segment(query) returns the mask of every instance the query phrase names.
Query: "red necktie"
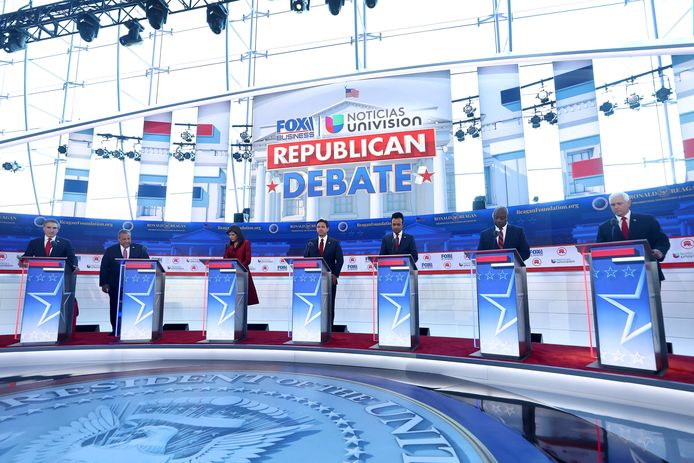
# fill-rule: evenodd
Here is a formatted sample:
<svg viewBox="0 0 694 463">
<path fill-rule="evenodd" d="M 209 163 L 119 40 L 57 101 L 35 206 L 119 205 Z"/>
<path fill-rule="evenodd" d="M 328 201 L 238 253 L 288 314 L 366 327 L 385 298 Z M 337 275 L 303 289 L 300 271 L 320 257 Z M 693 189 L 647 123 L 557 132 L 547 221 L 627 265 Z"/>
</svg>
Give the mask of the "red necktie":
<svg viewBox="0 0 694 463">
<path fill-rule="evenodd" d="M 127 259 L 128 257 L 128 250 L 127 248 L 123 248 L 123 250 L 122 255 L 123 259 Z"/>
<path fill-rule="evenodd" d="M 397 254 L 399 247 L 399 234 L 396 234 L 394 245 L 394 250 Z"/>
<path fill-rule="evenodd" d="M 624 217 L 621 217 L 621 231 L 624 239 L 627 240 L 629 235 L 629 230 L 626 217 L 622 216 Z"/>
<path fill-rule="evenodd" d="M 319 244 L 319 252 L 320 256 L 323 256 L 324 252 L 324 240 L 325 239 L 321 238 Z"/>
<path fill-rule="evenodd" d="M 504 245 L 503 230 L 500 229 L 499 231 L 498 238 L 498 247 L 501 249 L 503 249 Z"/>
<path fill-rule="evenodd" d="M 47 257 L 51 255 L 50 254 L 52 247 L 52 240 L 50 239 L 48 239 L 45 246 L 45 253 Z"/>
</svg>

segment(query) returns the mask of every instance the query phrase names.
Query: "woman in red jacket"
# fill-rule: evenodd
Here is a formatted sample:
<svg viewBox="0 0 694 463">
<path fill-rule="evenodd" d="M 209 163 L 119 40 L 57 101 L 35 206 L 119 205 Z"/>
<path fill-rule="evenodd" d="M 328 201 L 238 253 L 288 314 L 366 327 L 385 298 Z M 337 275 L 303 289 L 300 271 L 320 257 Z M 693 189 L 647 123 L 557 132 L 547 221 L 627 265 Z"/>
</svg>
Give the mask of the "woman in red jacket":
<svg viewBox="0 0 694 463">
<path fill-rule="evenodd" d="M 225 251 L 224 258 L 232 258 L 236 259 L 248 269 L 248 305 L 254 305 L 259 303 L 259 300 L 250 270 L 251 257 L 251 241 L 245 240 L 240 227 L 236 225 L 233 225 L 228 228 L 227 233 L 230 239 Z"/>
</svg>

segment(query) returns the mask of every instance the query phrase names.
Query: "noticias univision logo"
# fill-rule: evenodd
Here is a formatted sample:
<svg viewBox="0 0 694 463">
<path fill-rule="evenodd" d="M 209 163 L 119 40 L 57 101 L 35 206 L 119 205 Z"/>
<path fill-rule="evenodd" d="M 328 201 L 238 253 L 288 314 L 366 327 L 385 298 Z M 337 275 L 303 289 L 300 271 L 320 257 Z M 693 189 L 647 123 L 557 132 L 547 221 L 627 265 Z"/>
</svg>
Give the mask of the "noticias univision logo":
<svg viewBox="0 0 694 463">
<path fill-rule="evenodd" d="M 327 132 L 333 134 L 339 133 L 344 127 L 344 115 L 340 114 L 325 117 L 325 127 Z"/>
</svg>

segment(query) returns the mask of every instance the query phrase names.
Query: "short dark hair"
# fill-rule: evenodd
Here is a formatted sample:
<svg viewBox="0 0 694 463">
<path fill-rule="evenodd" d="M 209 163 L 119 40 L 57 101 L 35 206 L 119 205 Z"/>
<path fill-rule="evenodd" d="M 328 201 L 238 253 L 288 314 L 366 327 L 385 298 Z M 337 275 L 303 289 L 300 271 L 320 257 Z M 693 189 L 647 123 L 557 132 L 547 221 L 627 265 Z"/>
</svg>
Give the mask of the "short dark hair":
<svg viewBox="0 0 694 463">
<path fill-rule="evenodd" d="M 237 225 L 231 225 L 227 230 L 227 235 L 228 235 L 232 232 L 236 234 L 237 235 L 238 243 L 239 245 L 243 243 L 245 239 L 243 234 L 239 226 Z"/>
<path fill-rule="evenodd" d="M 132 235 L 130 234 L 132 233 L 128 230 L 126 229 L 120 229 L 118 233 L 118 237 L 119 237 L 124 234 Z"/>
<path fill-rule="evenodd" d="M 325 219 L 321 218 L 316 221 L 316 225 L 317 225 L 322 222 L 323 223 L 325 224 L 326 228 L 329 228 L 329 222 Z"/>
<path fill-rule="evenodd" d="M 400 212 L 394 212 L 391 216 L 391 221 L 394 219 L 398 219 L 398 218 L 404 221 L 404 215 Z"/>
<path fill-rule="evenodd" d="M 59 230 L 60 228 L 60 224 L 58 220 L 51 218 L 47 218 L 49 219 L 44 220 L 43 225 L 47 224 L 48 223 L 55 223 L 57 226 Z"/>
</svg>

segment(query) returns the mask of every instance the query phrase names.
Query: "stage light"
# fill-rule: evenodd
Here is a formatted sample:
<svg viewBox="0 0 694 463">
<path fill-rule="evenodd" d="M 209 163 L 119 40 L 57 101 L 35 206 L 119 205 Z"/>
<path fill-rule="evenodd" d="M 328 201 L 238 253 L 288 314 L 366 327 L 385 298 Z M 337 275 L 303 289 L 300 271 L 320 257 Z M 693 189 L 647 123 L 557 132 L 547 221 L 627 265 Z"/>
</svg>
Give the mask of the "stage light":
<svg viewBox="0 0 694 463">
<path fill-rule="evenodd" d="M 474 115 L 476 108 L 475 108 L 472 106 L 470 100 L 463 108 L 463 110 L 467 117 L 470 118 L 474 117 Z"/>
<path fill-rule="evenodd" d="M 635 93 L 633 93 L 627 97 L 625 101 L 629 106 L 630 109 L 638 110 L 640 107 L 641 96 Z"/>
<path fill-rule="evenodd" d="M 253 155 L 253 153 L 248 149 L 246 149 L 241 155 L 243 160 L 247 160 L 248 161 L 252 159 Z"/>
<path fill-rule="evenodd" d="M 326 2 L 332 15 L 338 15 L 340 12 L 341 7 L 344 5 L 344 0 L 326 0 Z"/>
<path fill-rule="evenodd" d="M 663 86 L 659 90 L 658 89 L 654 95 L 655 96 L 657 101 L 663 103 L 669 100 L 670 95 L 672 94 L 672 90 L 670 88 Z"/>
<path fill-rule="evenodd" d="M 549 111 L 543 117 L 545 121 L 552 125 L 556 124 L 558 122 L 558 118 L 557 114 L 553 111 Z"/>
<path fill-rule="evenodd" d="M 529 123 L 531 124 L 532 128 L 539 128 L 541 124 L 542 119 L 539 114 L 536 113 L 530 118 Z"/>
<path fill-rule="evenodd" d="M 120 44 L 124 46 L 130 46 L 142 43 L 143 40 L 140 34 L 144 29 L 144 28 L 139 22 L 134 20 L 130 20 L 123 24 L 129 30 L 126 34 L 120 37 Z"/>
<path fill-rule="evenodd" d="M 106 150 L 102 148 L 98 148 L 94 151 L 97 156 L 102 157 L 106 154 Z"/>
<path fill-rule="evenodd" d="M 234 160 L 238 162 L 242 162 L 242 156 L 240 152 L 236 151 L 237 152 L 234 152 L 232 156 Z"/>
<path fill-rule="evenodd" d="M 124 160 L 126 156 L 124 151 L 120 149 L 116 149 L 111 153 L 113 158 L 120 160 Z"/>
<path fill-rule="evenodd" d="M 547 103 L 549 100 L 550 96 L 550 92 L 547 91 L 543 88 L 542 87 L 538 93 L 537 92 L 536 98 L 539 99 L 542 104 Z"/>
<path fill-rule="evenodd" d="M 228 11 L 224 4 L 219 3 L 210 5 L 207 6 L 207 23 L 211 30 L 215 34 L 219 34 L 226 29 L 226 26 L 228 18 Z"/>
<path fill-rule="evenodd" d="M 240 137 L 243 143 L 249 143 L 252 141 L 248 132 L 244 130 L 245 131 L 241 132 Z"/>
<path fill-rule="evenodd" d="M 478 138 L 480 135 L 480 131 L 479 127 L 473 124 L 474 125 L 470 125 L 467 129 L 467 134 L 471 136 L 473 138 Z"/>
<path fill-rule="evenodd" d="M 23 29 L 15 27 L 11 27 L 5 31 L 6 36 L 5 36 L 3 45 L 2 46 L 5 51 L 9 53 L 17 52 L 26 48 L 26 43 L 29 37 L 28 33 Z"/>
<path fill-rule="evenodd" d="M 194 135 L 189 131 L 191 130 L 185 129 L 181 134 L 181 138 L 186 142 L 192 142 Z"/>
<path fill-rule="evenodd" d="M 310 0 L 290 0 L 290 8 L 291 10 L 296 12 L 301 13 L 310 9 Z"/>
<path fill-rule="evenodd" d="M 76 27 L 83 41 L 90 42 L 97 37 L 100 27 L 99 19 L 97 17 L 93 12 L 82 12 L 77 18 Z"/>
<path fill-rule="evenodd" d="M 2 169 L 14 173 L 22 169 L 24 167 L 16 161 L 11 161 L 13 162 L 4 162 L 2 165 Z"/>
<path fill-rule="evenodd" d="M 168 12 L 169 12 L 167 3 L 163 0 L 146 0 L 146 6 L 145 10 L 148 21 L 152 28 L 156 30 L 160 30 L 167 20 Z"/>
<path fill-rule="evenodd" d="M 465 132 L 461 129 L 463 128 L 459 128 L 455 133 L 454 135 L 459 142 L 463 142 L 465 138 Z"/>
<path fill-rule="evenodd" d="M 365 0 L 366 6 L 369 8 L 373 8 L 376 6 L 377 2 L 377 0 Z"/>
<path fill-rule="evenodd" d="M 67 145 L 63 144 L 58 147 L 58 153 L 61 154 L 66 154 L 67 152 Z"/>
<path fill-rule="evenodd" d="M 616 105 L 612 104 L 611 102 L 607 101 L 602 104 L 599 108 L 604 114 L 606 116 L 610 116 L 614 114 L 614 112 Z"/>
</svg>

